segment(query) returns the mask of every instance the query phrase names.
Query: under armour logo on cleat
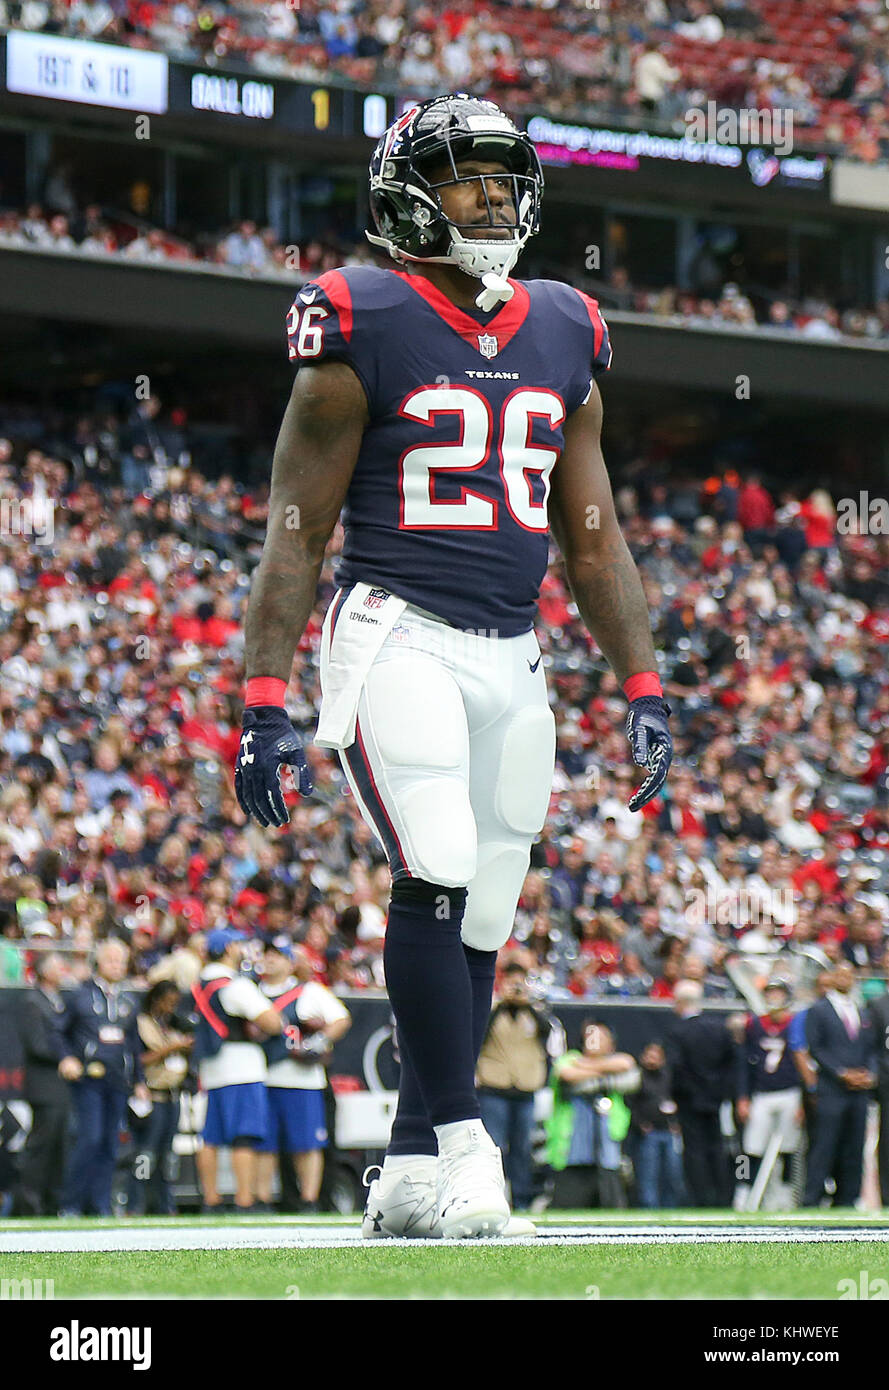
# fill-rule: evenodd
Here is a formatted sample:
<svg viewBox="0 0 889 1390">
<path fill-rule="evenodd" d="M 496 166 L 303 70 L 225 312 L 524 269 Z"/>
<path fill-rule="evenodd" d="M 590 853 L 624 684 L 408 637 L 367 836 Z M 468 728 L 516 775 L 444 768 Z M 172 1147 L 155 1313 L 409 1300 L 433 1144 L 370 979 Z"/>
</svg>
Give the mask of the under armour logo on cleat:
<svg viewBox="0 0 889 1390">
<path fill-rule="evenodd" d="M 542 658 L 539 655 L 537 659 L 533 664 L 528 660 L 529 669 L 532 673 L 536 672 Z"/>
</svg>

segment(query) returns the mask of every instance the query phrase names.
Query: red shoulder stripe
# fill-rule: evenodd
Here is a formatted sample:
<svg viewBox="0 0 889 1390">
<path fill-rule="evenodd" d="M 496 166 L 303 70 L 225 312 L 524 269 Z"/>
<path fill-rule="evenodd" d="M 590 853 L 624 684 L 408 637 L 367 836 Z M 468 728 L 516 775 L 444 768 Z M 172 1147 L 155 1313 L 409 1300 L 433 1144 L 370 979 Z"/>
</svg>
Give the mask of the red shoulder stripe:
<svg viewBox="0 0 889 1390">
<path fill-rule="evenodd" d="M 209 1001 L 216 992 L 231 981 L 226 978 L 217 978 L 207 983 L 202 990 L 199 980 L 193 984 L 191 992 L 196 1006 L 201 1015 L 219 1037 L 226 1038 L 229 1033 L 227 1026 L 209 1009 Z"/>
<path fill-rule="evenodd" d="M 594 333 L 594 347 L 593 358 L 597 358 L 601 348 L 604 335 L 604 327 L 598 302 L 577 288 L 576 292 L 583 302 L 589 315 Z"/>
<path fill-rule="evenodd" d="M 299 985 L 269 1000 L 274 1008 L 274 1009 L 280 1012 L 292 1001 L 299 998 L 303 991 L 304 985 Z"/>
<path fill-rule="evenodd" d="M 315 282 L 324 292 L 336 310 L 339 318 L 340 328 L 344 340 L 348 343 L 351 337 L 353 321 L 353 309 L 350 289 L 345 277 L 339 270 L 330 270 L 318 277 Z"/>
</svg>

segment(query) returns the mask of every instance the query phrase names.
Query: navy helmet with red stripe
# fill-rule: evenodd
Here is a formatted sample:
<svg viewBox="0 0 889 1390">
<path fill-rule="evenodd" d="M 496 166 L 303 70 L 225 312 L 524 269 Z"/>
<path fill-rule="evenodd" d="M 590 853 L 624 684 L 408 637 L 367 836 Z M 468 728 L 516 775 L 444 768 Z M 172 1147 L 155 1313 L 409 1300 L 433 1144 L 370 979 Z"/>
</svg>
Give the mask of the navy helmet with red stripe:
<svg viewBox="0 0 889 1390">
<path fill-rule="evenodd" d="M 493 276 L 505 282 L 527 240 L 538 231 L 544 176 L 533 143 L 495 103 L 459 93 L 433 98 L 405 112 L 388 129 L 378 143 L 370 163 L 370 206 L 377 233 L 366 232 L 371 243 L 385 248 L 396 261 L 428 261 L 453 264 L 477 278 Z M 509 180 L 514 218 L 511 236 L 478 236 L 479 224 L 457 224 L 445 214 L 438 189 L 446 185 L 481 181 L 487 208 L 487 226 L 503 228 L 492 207 L 487 186 L 491 174 L 460 174 L 459 162 L 470 157 L 502 164 Z M 430 182 L 430 172 L 443 166 L 448 176 Z"/>
</svg>

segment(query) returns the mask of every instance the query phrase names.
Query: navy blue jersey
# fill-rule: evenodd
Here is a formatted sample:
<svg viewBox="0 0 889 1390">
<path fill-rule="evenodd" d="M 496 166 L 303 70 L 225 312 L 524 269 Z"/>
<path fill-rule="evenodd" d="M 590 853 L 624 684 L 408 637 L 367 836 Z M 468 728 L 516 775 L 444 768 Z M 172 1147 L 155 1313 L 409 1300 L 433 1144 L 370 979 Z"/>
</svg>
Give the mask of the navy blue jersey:
<svg viewBox="0 0 889 1390">
<path fill-rule="evenodd" d="M 274 1035 L 264 1040 L 263 1046 L 269 1066 L 291 1057 L 300 1050 L 303 1038 L 298 1012 L 299 1001 L 304 986 L 291 984 L 278 993 L 273 993 L 269 986 L 262 991 L 267 994 L 272 1005 L 282 1016 L 283 1029 L 281 1035 Z"/>
<path fill-rule="evenodd" d="M 745 1079 L 738 1093 L 750 1096 L 763 1092 L 778 1091 L 800 1086 L 801 1080 L 793 1060 L 788 1037 L 792 1016 L 788 1015 L 776 1025 L 769 1017 L 750 1017 L 747 1024 L 744 1052 Z"/>
<path fill-rule="evenodd" d="M 229 1014 L 223 1006 L 218 993 L 233 981 L 231 976 L 221 976 L 206 980 L 202 976 L 191 988 L 196 1023 L 193 1061 L 199 1062 L 216 1056 L 225 1042 L 243 1042 L 248 1041 L 245 1019 Z"/>
<path fill-rule="evenodd" d="M 290 356 L 295 365 L 342 359 L 354 369 L 367 395 L 369 418 L 343 512 L 345 543 L 334 579 L 343 588 L 360 581 L 384 588 L 456 626 L 506 638 L 530 630 L 548 558 L 548 501 L 551 473 L 564 446 L 563 424 L 588 399 L 592 379 L 611 365 L 609 334 L 596 302 L 566 284 L 546 280 L 515 282 L 512 300 L 490 312 L 457 308 L 423 276 L 375 267 L 349 267 L 327 272 L 301 289 L 287 319 Z"/>
</svg>

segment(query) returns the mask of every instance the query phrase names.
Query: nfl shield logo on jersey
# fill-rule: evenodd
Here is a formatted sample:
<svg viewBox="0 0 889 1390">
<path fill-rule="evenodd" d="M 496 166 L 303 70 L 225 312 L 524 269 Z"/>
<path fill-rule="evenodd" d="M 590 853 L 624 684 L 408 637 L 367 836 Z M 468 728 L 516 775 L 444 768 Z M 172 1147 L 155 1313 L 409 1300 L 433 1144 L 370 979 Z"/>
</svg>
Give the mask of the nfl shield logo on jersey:
<svg viewBox="0 0 889 1390">
<path fill-rule="evenodd" d="M 364 600 L 364 606 L 374 609 L 382 607 L 389 595 L 387 590 L 380 588 L 376 588 L 370 590 Z"/>
<path fill-rule="evenodd" d="M 497 355 L 499 346 L 497 336 L 489 335 L 478 335 L 478 340 L 479 350 L 483 357 L 489 359 Z"/>
</svg>

